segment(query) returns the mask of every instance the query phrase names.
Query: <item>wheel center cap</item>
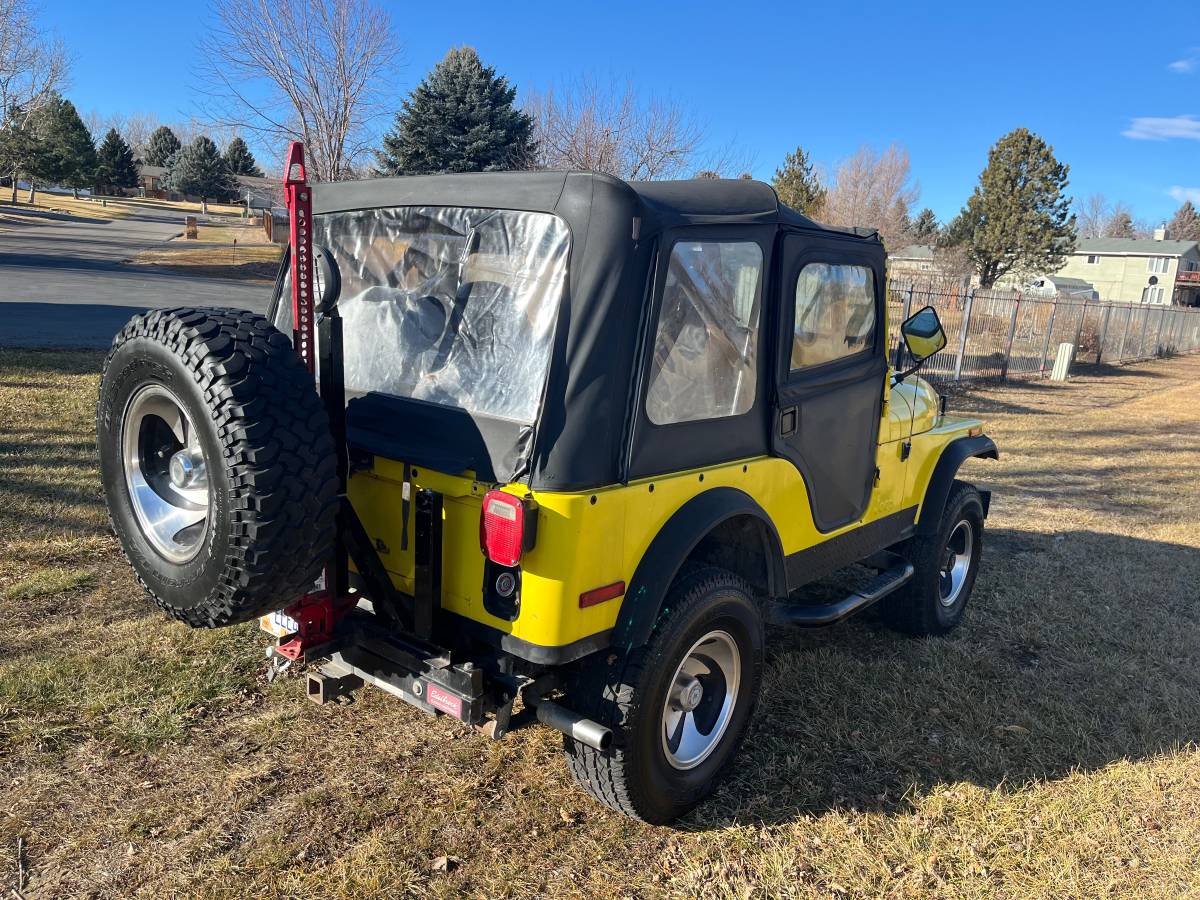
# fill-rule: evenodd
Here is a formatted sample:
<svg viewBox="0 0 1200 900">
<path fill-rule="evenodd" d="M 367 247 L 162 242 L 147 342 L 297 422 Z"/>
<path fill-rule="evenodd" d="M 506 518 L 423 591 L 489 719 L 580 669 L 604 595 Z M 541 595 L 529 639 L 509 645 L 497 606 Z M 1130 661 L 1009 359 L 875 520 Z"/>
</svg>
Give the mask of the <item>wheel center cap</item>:
<svg viewBox="0 0 1200 900">
<path fill-rule="evenodd" d="M 169 464 L 169 475 L 172 485 L 181 489 L 200 486 L 204 481 L 204 467 L 202 461 L 198 462 L 192 456 L 186 448 L 174 454 L 171 458 Z"/>
<path fill-rule="evenodd" d="M 697 678 L 683 673 L 678 679 L 675 685 L 672 705 L 684 712 L 690 712 L 697 708 L 703 698 L 703 686 Z"/>
</svg>

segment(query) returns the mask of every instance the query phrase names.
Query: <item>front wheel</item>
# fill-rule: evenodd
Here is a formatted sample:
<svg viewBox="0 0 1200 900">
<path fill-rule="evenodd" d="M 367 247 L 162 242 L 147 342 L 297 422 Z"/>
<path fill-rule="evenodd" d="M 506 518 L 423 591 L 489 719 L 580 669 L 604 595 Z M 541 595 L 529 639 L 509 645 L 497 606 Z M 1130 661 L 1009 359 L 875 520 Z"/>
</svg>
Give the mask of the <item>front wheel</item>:
<svg viewBox="0 0 1200 900">
<path fill-rule="evenodd" d="M 762 625 L 749 588 L 740 578 L 723 569 L 705 568 L 690 572 L 674 586 L 663 606 L 670 612 L 643 648 L 585 665 L 571 697 L 582 713 L 614 729 L 614 746 L 602 752 L 565 737 L 564 747 L 573 776 L 594 797 L 617 811 L 648 823 L 664 824 L 686 813 L 709 794 L 743 738 L 757 698 L 763 661 Z"/>
<path fill-rule="evenodd" d="M 897 630 L 917 636 L 944 634 L 958 625 L 962 618 L 976 579 L 982 548 L 984 513 L 981 496 L 975 487 L 965 482 L 955 481 L 948 497 L 938 528 L 932 534 L 911 537 L 901 552 L 914 566 L 914 575 L 909 584 L 884 601 L 882 609 L 885 620 Z"/>
</svg>

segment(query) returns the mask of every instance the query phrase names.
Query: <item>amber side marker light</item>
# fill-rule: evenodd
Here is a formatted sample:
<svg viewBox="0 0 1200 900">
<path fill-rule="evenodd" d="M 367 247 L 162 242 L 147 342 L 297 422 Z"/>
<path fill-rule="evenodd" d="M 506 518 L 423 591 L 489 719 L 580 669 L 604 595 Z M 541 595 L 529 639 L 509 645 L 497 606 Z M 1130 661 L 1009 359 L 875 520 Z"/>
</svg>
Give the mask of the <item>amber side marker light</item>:
<svg viewBox="0 0 1200 900">
<path fill-rule="evenodd" d="M 968 435 L 971 437 L 977 437 L 982 436 L 983 432 L 983 428 L 980 426 L 975 426 L 970 428 L 969 427 Z"/>
<path fill-rule="evenodd" d="M 624 595 L 626 586 L 622 580 L 612 584 L 590 590 L 581 594 L 579 600 L 579 608 L 586 608 Z"/>
</svg>

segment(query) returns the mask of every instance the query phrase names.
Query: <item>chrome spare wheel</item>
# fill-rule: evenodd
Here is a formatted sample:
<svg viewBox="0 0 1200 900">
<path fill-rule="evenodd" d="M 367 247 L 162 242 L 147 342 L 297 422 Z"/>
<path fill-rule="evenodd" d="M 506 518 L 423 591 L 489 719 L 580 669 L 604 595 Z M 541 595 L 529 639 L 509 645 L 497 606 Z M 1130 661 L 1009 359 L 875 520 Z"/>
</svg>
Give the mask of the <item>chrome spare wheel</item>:
<svg viewBox="0 0 1200 900">
<path fill-rule="evenodd" d="M 717 747 L 732 717 L 739 696 L 741 665 L 740 654 L 734 638 L 726 632 L 717 630 L 706 634 L 692 646 L 674 674 L 664 707 L 662 719 L 662 736 L 663 748 L 668 761 L 674 768 L 684 770 L 693 768 L 703 762 Z"/>
<path fill-rule="evenodd" d="M 974 533 L 971 523 L 966 520 L 960 520 L 951 532 L 945 548 L 939 575 L 940 602 L 947 607 L 954 605 L 960 597 L 972 560 Z"/>
<path fill-rule="evenodd" d="M 141 388 L 129 399 L 122 425 L 122 449 L 125 478 L 136 519 L 143 534 L 156 551 L 170 562 L 183 563 L 193 558 L 203 544 L 209 512 L 209 496 L 206 463 L 197 432 L 176 396 L 164 386 L 152 383 Z"/>
</svg>

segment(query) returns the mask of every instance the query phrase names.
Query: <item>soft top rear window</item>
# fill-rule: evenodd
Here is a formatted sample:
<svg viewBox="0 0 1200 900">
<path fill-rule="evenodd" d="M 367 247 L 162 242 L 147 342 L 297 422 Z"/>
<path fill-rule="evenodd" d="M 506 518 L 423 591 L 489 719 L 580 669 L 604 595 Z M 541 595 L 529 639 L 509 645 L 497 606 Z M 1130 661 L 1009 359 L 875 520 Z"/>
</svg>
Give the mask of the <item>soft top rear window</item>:
<svg viewBox="0 0 1200 900">
<path fill-rule="evenodd" d="M 456 407 L 474 413 L 532 424 L 537 417 L 551 355 L 554 325 L 567 276 L 569 233 L 565 223 L 549 213 L 458 207 L 399 207 L 322 214 L 315 218 L 314 241 L 330 250 L 342 275 L 338 308 L 344 320 L 344 359 L 346 387 L 352 393 L 378 392 Z M 291 334 L 290 284 L 285 283 L 275 322 L 286 333 Z"/>
</svg>

